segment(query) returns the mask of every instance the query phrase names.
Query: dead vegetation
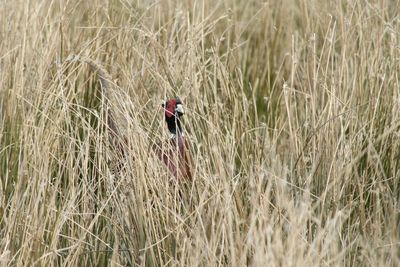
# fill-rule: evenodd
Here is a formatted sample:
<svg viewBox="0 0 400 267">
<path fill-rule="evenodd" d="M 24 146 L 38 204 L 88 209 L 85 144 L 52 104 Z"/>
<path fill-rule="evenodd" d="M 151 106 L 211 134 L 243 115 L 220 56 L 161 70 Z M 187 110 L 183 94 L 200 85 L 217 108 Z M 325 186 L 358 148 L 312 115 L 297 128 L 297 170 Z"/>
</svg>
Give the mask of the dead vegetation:
<svg viewBox="0 0 400 267">
<path fill-rule="evenodd" d="M 400 5 L 395 1 L 273 1 L 128 1 L 124 0 L 64 1 L 0 1 L 0 266 L 385 266 L 400 266 L 400 192 L 400 115 L 399 67 L 400 51 Z M 186 109 L 184 125 L 191 147 L 194 165 L 192 183 L 179 183 L 173 179 L 151 150 L 152 143 L 168 138 L 159 101 L 176 96 L 181 97 Z M 101 62 L 112 77 L 114 88 L 112 97 L 102 98 L 96 73 L 84 64 L 65 62 L 70 55 L 86 56 Z M 122 172 L 115 172 L 114 161 L 120 157 L 110 142 L 106 116 L 109 108 L 114 112 L 118 126 L 129 144 Z"/>
</svg>

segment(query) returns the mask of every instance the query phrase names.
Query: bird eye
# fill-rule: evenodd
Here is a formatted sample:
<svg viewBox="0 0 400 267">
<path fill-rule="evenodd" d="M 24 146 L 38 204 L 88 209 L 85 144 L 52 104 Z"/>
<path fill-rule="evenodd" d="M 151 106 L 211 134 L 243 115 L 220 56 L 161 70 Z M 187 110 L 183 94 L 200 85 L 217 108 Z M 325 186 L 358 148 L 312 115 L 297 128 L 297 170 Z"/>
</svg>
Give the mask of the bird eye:
<svg viewBox="0 0 400 267">
<path fill-rule="evenodd" d="M 166 101 L 164 99 L 161 104 L 161 105 L 164 109 L 166 105 Z"/>
</svg>

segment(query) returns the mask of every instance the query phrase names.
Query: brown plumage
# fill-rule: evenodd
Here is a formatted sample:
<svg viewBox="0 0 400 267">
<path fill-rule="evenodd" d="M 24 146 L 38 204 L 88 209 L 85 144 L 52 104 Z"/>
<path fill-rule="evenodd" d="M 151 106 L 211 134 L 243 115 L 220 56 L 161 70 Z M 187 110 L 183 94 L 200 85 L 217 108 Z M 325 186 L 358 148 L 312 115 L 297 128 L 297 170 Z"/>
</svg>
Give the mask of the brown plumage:
<svg viewBox="0 0 400 267">
<path fill-rule="evenodd" d="M 192 160 L 188 143 L 183 133 L 181 122 L 181 118 L 184 114 L 182 104 L 179 98 L 167 100 L 163 105 L 165 112 L 165 119 L 169 130 L 172 136 L 168 141 L 153 146 L 153 149 L 160 160 L 166 165 L 168 169 L 175 178 L 187 180 L 192 180 L 192 174 L 191 170 L 192 166 Z M 109 141 L 117 156 L 116 163 L 118 171 L 123 167 L 122 159 L 127 157 L 128 145 L 128 140 L 120 131 L 121 126 L 116 119 L 114 114 L 105 101 L 106 105 L 105 110 L 107 110 L 107 125 L 109 132 Z M 112 81 L 111 75 L 97 62 L 87 57 L 79 56 L 72 56 L 66 59 L 66 62 L 80 62 L 87 63 L 96 71 L 100 81 L 102 95 L 107 101 L 111 99 Z"/>
<path fill-rule="evenodd" d="M 192 158 L 190 152 L 188 143 L 186 139 L 183 135 L 179 134 L 170 138 L 168 141 L 155 146 L 153 148 L 160 160 L 163 162 L 174 177 L 180 180 L 192 180 L 192 170 L 191 172 L 192 164 Z"/>
<path fill-rule="evenodd" d="M 89 65 L 96 72 L 100 82 L 101 88 L 101 95 L 105 98 L 104 100 L 107 119 L 106 124 L 108 129 L 109 135 L 109 139 L 111 146 L 116 152 L 118 156 L 125 156 L 127 148 L 127 138 L 120 132 L 121 123 L 117 123 L 115 116 L 111 109 L 111 105 L 108 105 L 108 103 L 112 98 L 112 92 L 113 88 L 112 79 L 111 75 L 107 72 L 101 64 L 90 58 L 83 56 L 69 56 L 64 62 L 76 62 L 85 63 Z"/>
<path fill-rule="evenodd" d="M 163 105 L 165 121 L 167 122 L 168 129 L 172 136 L 168 141 L 154 146 L 153 148 L 160 160 L 163 162 L 174 177 L 180 180 L 192 180 L 192 159 L 189 146 L 184 134 L 182 126 L 182 117 L 184 113 L 182 103 L 179 98 L 167 100 Z"/>
</svg>

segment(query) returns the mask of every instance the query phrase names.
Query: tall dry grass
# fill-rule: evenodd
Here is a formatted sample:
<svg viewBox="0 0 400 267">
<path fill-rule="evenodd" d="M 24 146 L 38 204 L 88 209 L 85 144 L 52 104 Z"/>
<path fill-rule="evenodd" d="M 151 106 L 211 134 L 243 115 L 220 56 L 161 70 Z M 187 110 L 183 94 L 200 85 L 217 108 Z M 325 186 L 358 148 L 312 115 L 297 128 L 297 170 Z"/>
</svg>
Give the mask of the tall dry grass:
<svg viewBox="0 0 400 267">
<path fill-rule="evenodd" d="M 0 266 L 364 266 L 400 266 L 400 183 L 400 84 L 400 7 L 397 1 L 384 0 L 378 1 L 234 1 L 131 1 L 123 0 L 63 1 L 0 1 Z M 190 183 L 176 182 L 149 149 L 154 141 L 168 139 L 159 100 L 181 96 L 187 111 L 184 121 L 194 160 L 194 180 Z M 115 85 L 107 101 L 99 92 L 99 83 L 92 69 L 81 63 L 64 61 L 70 55 L 88 56 L 102 63 L 113 77 Z M 104 117 L 108 109 L 115 112 L 121 132 L 129 139 L 128 156 L 123 159 L 111 145 Z M 123 171 L 116 172 L 115 164 L 123 164 Z"/>
</svg>

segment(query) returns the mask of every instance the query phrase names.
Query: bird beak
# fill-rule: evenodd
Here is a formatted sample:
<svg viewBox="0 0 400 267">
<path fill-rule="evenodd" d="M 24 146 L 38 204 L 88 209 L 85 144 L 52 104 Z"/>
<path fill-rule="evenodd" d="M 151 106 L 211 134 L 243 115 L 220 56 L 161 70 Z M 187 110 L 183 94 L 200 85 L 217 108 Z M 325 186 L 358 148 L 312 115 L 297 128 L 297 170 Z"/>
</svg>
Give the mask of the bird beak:
<svg viewBox="0 0 400 267">
<path fill-rule="evenodd" d="M 175 111 L 179 113 L 184 114 L 184 112 L 182 104 L 177 104 L 176 107 Z"/>
</svg>

